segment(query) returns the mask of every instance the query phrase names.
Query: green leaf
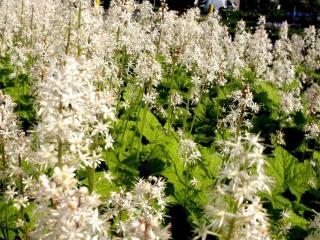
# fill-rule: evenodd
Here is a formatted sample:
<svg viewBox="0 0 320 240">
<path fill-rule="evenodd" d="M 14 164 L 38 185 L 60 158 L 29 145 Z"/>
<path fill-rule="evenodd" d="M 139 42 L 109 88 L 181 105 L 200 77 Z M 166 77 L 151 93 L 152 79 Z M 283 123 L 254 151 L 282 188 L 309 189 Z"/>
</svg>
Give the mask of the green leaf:
<svg viewBox="0 0 320 240">
<path fill-rule="evenodd" d="M 298 201 L 300 201 L 301 195 L 310 188 L 308 182 L 310 178 L 314 176 L 314 173 L 312 169 L 309 164 L 303 163 L 299 163 L 297 159 L 281 147 L 277 147 L 273 152 L 274 153 L 274 157 L 268 159 L 268 165 L 266 169 L 266 173 L 272 177 L 274 182 L 272 192 L 275 194 L 280 194 L 285 192 L 289 188 L 290 192 L 295 195 Z"/>
<path fill-rule="evenodd" d="M 280 195 L 272 195 L 271 201 L 273 208 L 278 209 L 291 209 L 292 206 L 291 201 L 284 197 Z"/>
<path fill-rule="evenodd" d="M 272 86 L 268 83 L 264 81 L 260 81 L 256 88 L 256 92 L 259 93 L 263 93 L 263 92 L 267 94 L 268 102 L 273 103 L 271 104 L 275 106 L 278 107 L 280 106 L 280 100 L 281 100 L 280 96 L 279 91 L 276 87 Z M 264 104 L 266 103 L 265 101 Z"/>
<path fill-rule="evenodd" d="M 294 211 L 290 211 L 290 221 L 293 226 L 296 226 L 301 228 L 305 230 L 307 230 L 307 229 L 309 222 L 307 220 L 293 212 Z"/>
</svg>

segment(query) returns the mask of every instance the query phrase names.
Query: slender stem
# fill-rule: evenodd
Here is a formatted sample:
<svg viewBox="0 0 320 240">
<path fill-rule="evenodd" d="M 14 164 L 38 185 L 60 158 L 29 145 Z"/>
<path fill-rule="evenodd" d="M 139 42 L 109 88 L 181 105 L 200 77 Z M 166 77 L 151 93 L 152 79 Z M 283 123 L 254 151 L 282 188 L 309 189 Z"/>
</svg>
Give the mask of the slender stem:
<svg viewBox="0 0 320 240">
<path fill-rule="evenodd" d="M 87 167 L 88 181 L 89 194 L 90 194 L 94 191 L 95 187 L 95 168 L 93 167 Z"/>
<path fill-rule="evenodd" d="M 93 167 L 87 167 L 88 181 L 89 194 L 90 194 L 94 191 L 96 182 L 95 179 L 95 166 L 91 166 Z M 93 138 L 93 142 L 91 146 L 92 155 L 93 154 L 94 154 L 98 144 L 98 136 L 96 133 Z"/>
<path fill-rule="evenodd" d="M 19 190 L 21 195 L 23 196 L 24 194 L 23 176 L 21 172 L 19 175 L 20 188 Z M 22 166 L 22 161 L 21 156 L 19 153 L 18 160 L 18 165 L 20 169 Z M 21 205 L 20 212 L 20 218 L 23 219 L 24 217 L 24 209 Z"/>
<path fill-rule="evenodd" d="M 120 33 L 121 33 L 120 27 L 119 25 L 117 29 L 116 40 L 116 45 L 117 43 L 116 47 L 116 51 L 118 52 L 119 46 Z"/>
<path fill-rule="evenodd" d="M 81 53 L 80 35 L 79 33 L 80 31 L 81 25 L 81 21 L 82 5 L 80 0 L 79 6 L 77 24 L 78 24 L 77 29 L 78 27 L 78 37 L 77 52 L 78 57 L 80 57 Z"/>
<path fill-rule="evenodd" d="M 190 92 L 189 90 L 188 97 L 186 108 L 186 112 L 184 118 L 183 127 L 183 131 L 187 130 L 186 129 L 187 120 L 190 106 Z"/>
<path fill-rule="evenodd" d="M 240 133 L 241 127 L 243 121 L 245 109 L 245 104 L 243 103 L 241 103 L 240 108 L 240 115 L 238 120 L 236 136 L 238 137 Z M 242 95 L 243 99 L 246 99 L 247 97 L 247 95 L 249 91 L 249 85 L 246 85 L 244 89 L 242 91 Z"/>
<path fill-rule="evenodd" d="M 241 104 L 240 111 L 240 115 L 238 120 L 237 129 L 236 135 L 237 137 L 239 136 L 241 127 L 243 120 L 245 107 L 244 104 Z"/>
<path fill-rule="evenodd" d="M 139 160 L 140 153 L 140 149 L 142 152 L 142 144 L 143 130 L 145 125 L 146 117 L 149 106 L 149 105 L 147 102 L 143 116 L 141 128 L 140 133 L 139 145 L 137 153 L 137 160 Z"/>
<path fill-rule="evenodd" d="M 191 135 L 194 126 L 197 115 L 195 112 L 193 115 L 193 117 L 191 125 L 189 132 Z M 202 96 L 202 93 L 205 87 L 206 86 L 202 85 L 200 91 L 200 96 Z M 202 101 L 202 98 L 200 98 L 199 103 Z"/>
<path fill-rule="evenodd" d="M 68 29 L 67 36 L 67 41 L 65 51 L 66 56 L 69 52 L 70 43 L 71 33 L 71 6 L 72 8 L 71 4 L 72 4 L 70 0 L 70 3 L 69 8 L 70 6 L 69 20 L 67 28 L 68 28 L 67 31 Z"/>
<path fill-rule="evenodd" d="M 21 3 L 21 8 L 20 19 L 20 23 L 22 27 L 23 25 L 23 19 L 24 5 L 24 0 L 22 0 Z"/>
<path fill-rule="evenodd" d="M 196 117 L 196 116 L 195 112 L 194 114 L 191 125 L 189 132 L 189 133 L 193 133 L 192 132 L 194 125 Z"/>
<path fill-rule="evenodd" d="M 172 122 L 173 116 L 173 110 L 174 110 L 172 106 L 171 107 L 171 102 L 170 100 L 168 112 L 169 114 L 167 122 L 167 133 L 169 133 L 171 129 Z"/>
<path fill-rule="evenodd" d="M 234 239 L 234 235 L 235 229 L 236 218 L 234 217 L 231 221 L 229 227 L 228 234 L 226 239 L 229 240 L 230 240 Z M 236 213 L 238 209 L 238 207 L 236 203 L 233 208 L 233 213 Z"/>
<path fill-rule="evenodd" d="M 130 107 L 129 110 L 126 115 L 124 123 L 125 124 L 124 129 L 122 133 L 121 139 L 120 141 L 120 145 L 121 145 L 124 138 L 125 133 L 127 128 L 128 123 L 131 112 L 134 109 Z M 134 96 L 134 94 L 133 94 L 130 101 L 130 105 L 132 103 Z M 139 97 L 142 93 L 143 94 L 142 90 L 141 90 L 138 95 Z M 121 130 L 123 126 L 123 123 L 120 128 Z"/>
<path fill-rule="evenodd" d="M 62 168 L 63 164 L 62 160 L 63 148 L 63 144 L 61 139 L 59 135 L 58 138 L 58 156 L 57 154 L 58 160 L 58 167 L 61 168 Z M 59 110 L 59 114 L 62 114 L 62 110 L 63 108 L 61 100 L 60 99 L 59 107 L 58 112 Z"/>
<path fill-rule="evenodd" d="M 172 99 L 172 95 L 171 93 L 173 88 L 173 84 L 175 71 L 175 65 L 176 59 L 174 56 L 173 59 L 171 71 L 170 76 L 171 78 L 169 88 L 169 100 L 168 111 L 169 115 L 167 123 L 167 133 L 169 133 L 171 129 L 172 122 L 171 121 L 173 117 L 173 112 Z"/>
<path fill-rule="evenodd" d="M 5 170 L 7 168 L 6 163 L 6 159 L 5 146 L 4 142 L 1 138 L 1 151 L 3 166 Z"/>
<path fill-rule="evenodd" d="M 31 13 L 30 28 L 31 32 L 33 32 L 33 26 L 34 14 L 34 8 L 32 5 Z M 31 35 L 30 43 L 30 47 L 32 47 L 33 41 L 33 33 Z"/>
<path fill-rule="evenodd" d="M 139 102 L 137 114 L 137 117 L 139 117 L 141 109 L 142 101 L 143 94 L 144 90 L 145 87 L 143 87 L 139 98 Z M 132 148 L 134 140 L 134 138 L 137 132 L 137 129 L 138 121 L 136 121 L 134 134 L 133 134 L 130 145 L 129 149 L 129 153 L 131 153 Z"/>
<path fill-rule="evenodd" d="M 140 138 L 138 144 L 139 144 L 137 154 L 137 161 L 139 158 L 140 152 L 140 148 L 142 152 L 142 144 L 143 130 L 145 125 L 146 117 L 149 107 L 149 102 L 147 102 L 145 107 L 145 111 L 143 115 L 142 123 L 140 132 Z M 151 81 L 149 81 L 147 87 L 147 92 L 150 93 L 152 89 Z"/>
<path fill-rule="evenodd" d="M 189 187 L 189 176 L 188 169 L 185 165 L 184 163 L 185 182 L 185 186 L 184 197 L 184 207 L 187 207 L 187 202 Z"/>
<path fill-rule="evenodd" d="M 61 140 L 59 137 L 58 144 L 58 167 L 61 168 L 62 168 L 63 164 L 62 159 L 62 155 L 63 147 L 62 147 L 63 145 Z"/>
<path fill-rule="evenodd" d="M 123 47 L 121 57 L 120 64 L 121 62 L 119 74 L 119 79 L 122 79 L 124 75 L 124 71 L 126 59 L 126 47 Z M 118 99 L 117 97 L 116 111 L 115 109 L 116 116 L 118 113 L 120 105 L 121 95 L 122 89 L 120 85 L 117 92 Z M 116 120 L 114 123 L 114 128 L 116 124 Z"/>
</svg>

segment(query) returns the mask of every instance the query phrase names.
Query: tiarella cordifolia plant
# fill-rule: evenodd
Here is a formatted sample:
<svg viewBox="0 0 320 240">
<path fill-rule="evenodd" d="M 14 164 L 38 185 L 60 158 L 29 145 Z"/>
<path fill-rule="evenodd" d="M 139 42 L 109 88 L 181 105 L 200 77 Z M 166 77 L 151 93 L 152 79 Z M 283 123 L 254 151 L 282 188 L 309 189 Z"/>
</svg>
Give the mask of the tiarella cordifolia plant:
<svg viewBox="0 0 320 240">
<path fill-rule="evenodd" d="M 290 36 L 287 23 L 282 24 L 279 39 L 272 41 L 268 36 L 265 17 L 261 17 L 254 32 L 248 32 L 244 21 L 238 22 L 235 34 L 231 36 L 217 12 L 203 17 L 198 9 L 191 9 L 183 13 L 170 11 L 164 1 L 156 12 L 149 1 L 118 0 L 112 1 L 106 10 L 85 0 L 20 0 L 3 2 L 0 7 L 0 85 L 1 121 L 0 132 L 2 164 L 0 207 L 0 238 L 69 239 L 170 239 L 167 222 L 172 221 L 173 238 L 176 234 L 175 209 L 182 208 L 192 229 L 194 220 L 199 220 L 196 237 L 204 239 L 211 234 L 221 239 L 289 239 L 293 231 L 299 231 L 301 238 L 317 236 L 316 226 L 308 216 L 318 198 L 317 190 L 320 171 L 319 128 L 319 30 L 312 26 L 304 30 L 304 34 Z M 21 129 L 14 112 L 23 117 L 25 105 L 36 110 L 36 119 L 30 124 L 21 123 L 26 133 Z M 261 156 L 264 149 L 254 134 L 259 134 L 265 139 L 267 157 Z M 34 96 L 33 107 L 26 101 L 24 92 Z M 179 237 L 186 239 L 193 235 L 183 236 L 189 231 L 179 231 Z M 25 86 L 25 77 L 29 79 L 31 86 Z M 268 175 L 274 180 L 270 187 Z M 207 193 L 213 188 L 209 198 Z"/>
<path fill-rule="evenodd" d="M 29 198 L 32 197 L 33 185 L 32 177 L 29 176 L 25 168 L 25 166 L 28 161 L 29 144 L 24 132 L 19 129 L 18 121 L 14 111 L 16 104 L 12 102 L 12 100 L 10 96 L 3 94 L 0 90 L 0 130 L 1 160 L 2 164 L 1 173 L 3 200 L 5 204 L 2 208 L 6 209 L 13 204 L 13 205 L 18 211 L 16 216 L 17 220 L 17 228 L 21 228 L 24 229 L 24 237 L 28 237 L 28 234 L 24 220 L 24 209 L 28 207 L 29 203 Z M 8 235 L 4 235 L 4 237 L 9 237 Z"/>
<path fill-rule="evenodd" d="M 51 178 L 45 175 L 40 175 L 38 186 L 41 191 L 38 191 L 35 201 L 38 207 L 36 213 L 37 227 L 31 236 L 36 239 L 100 239 L 108 234 L 108 226 L 104 220 L 99 218 L 98 206 L 100 205 L 99 197 L 95 194 L 90 195 L 86 187 L 77 187 L 78 183 L 74 173 L 75 169 L 67 166 L 60 167 L 54 167 L 54 172 Z"/>
<path fill-rule="evenodd" d="M 288 23 L 284 22 L 280 30 L 280 39 L 275 43 L 273 56 L 274 58 L 272 63 L 272 67 L 269 72 L 270 76 L 267 77 L 270 77 L 269 81 L 270 81 L 277 85 L 281 89 L 283 89 L 284 85 L 288 85 L 288 84 L 292 83 L 295 77 L 295 71 L 294 66 L 292 63 L 289 55 L 291 46 L 290 43 L 288 36 Z"/>
<path fill-rule="evenodd" d="M 228 127 L 233 134 L 239 135 L 241 129 L 244 127 L 247 129 L 252 129 L 253 125 L 248 117 L 249 114 L 251 113 L 255 114 L 259 112 L 259 105 L 253 101 L 253 96 L 249 86 L 250 85 L 246 85 L 241 92 L 240 90 L 232 92 L 230 98 L 233 100 L 234 104 L 230 105 L 228 110 L 224 109 L 224 111 L 228 111 L 228 114 L 218 123 L 225 126 L 225 128 Z"/>
<path fill-rule="evenodd" d="M 132 190 L 128 192 L 122 190 L 118 193 L 112 193 L 107 206 L 111 214 L 110 218 L 115 222 L 114 226 L 119 237 L 125 239 L 142 239 L 146 240 L 161 239 L 170 239 L 169 226 L 163 228 L 164 215 L 164 211 L 167 203 L 167 199 L 164 193 L 165 185 L 163 179 L 155 177 L 149 177 L 148 180 L 139 179 L 134 185 Z"/>
<path fill-rule="evenodd" d="M 271 54 L 272 45 L 265 29 L 265 21 L 266 21 L 265 17 L 260 17 L 258 22 L 258 26 L 255 33 L 251 36 L 249 42 L 247 52 L 248 65 L 256 72 L 258 78 L 262 78 L 267 71 L 268 69 L 269 64 L 271 64 L 272 60 L 272 52 Z"/>
<path fill-rule="evenodd" d="M 39 102 L 39 122 L 36 130 L 36 134 L 41 148 L 39 153 L 42 157 L 38 163 L 44 160 L 43 164 L 53 166 L 66 164 L 78 168 L 82 166 L 95 168 L 100 162 L 98 140 L 100 135 L 105 143 L 105 148 L 112 148 L 112 138 L 109 133 L 109 120 L 115 120 L 113 109 L 113 99 L 107 91 L 100 91 L 95 88 L 92 78 L 91 73 L 74 59 L 69 58 L 63 67 L 53 63 L 46 79 L 41 81 L 37 85 L 37 95 Z M 62 160 L 65 152 L 72 153 L 68 158 Z M 43 152 L 47 153 L 47 158 L 43 158 Z"/>
<path fill-rule="evenodd" d="M 261 199 L 256 193 L 263 191 L 270 191 L 269 184 L 269 179 L 265 174 L 264 170 L 263 147 L 260 143 L 257 136 L 247 134 L 244 136 L 240 136 L 235 141 L 227 143 L 230 147 L 230 151 L 228 155 L 228 160 L 218 177 L 217 182 L 209 203 L 206 207 L 205 212 L 205 219 L 208 219 L 195 231 L 198 235 L 196 238 L 206 239 L 206 235 L 213 235 L 217 236 L 221 239 L 269 239 L 268 227 L 269 229 L 268 217 L 265 209 L 263 208 Z"/>
</svg>

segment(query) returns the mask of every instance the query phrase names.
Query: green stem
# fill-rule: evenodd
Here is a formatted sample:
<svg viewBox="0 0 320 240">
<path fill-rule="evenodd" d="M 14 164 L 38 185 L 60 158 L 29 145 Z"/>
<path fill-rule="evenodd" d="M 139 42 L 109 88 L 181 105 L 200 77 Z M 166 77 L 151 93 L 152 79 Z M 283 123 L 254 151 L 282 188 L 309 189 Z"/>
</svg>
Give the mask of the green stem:
<svg viewBox="0 0 320 240">
<path fill-rule="evenodd" d="M 136 121 L 134 134 L 133 134 L 130 145 L 129 149 L 129 153 L 131 153 L 132 148 L 134 140 L 134 138 L 137 132 L 138 121 Z M 137 113 L 137 117 L 139 117 L 141 109 L 142 101 L 143 94 L 144 88 L 143 86 L 141 94 L 139 98 L 140 99 L 139 102 Z"/>
<path fill-rule="evenodd" d="M 33 32 L 33 25 L 34 13 L 34 9 L 32 5 L 31 13 L 30 28 L 31 32 Z M 31 33 L 30 46 L 31 48 L 33 44 L 33 33 Z"/>
<path fill-rule="evenodd" d="M 72 4 L 70 0 L 70 3 L 69 8 L 70 6 L 69 20 L 67 28 L 68 28 L 67 37 L 67 41 L 65 51 L 66 56 L 69 52 L 70 43 L 71 33 L 71 6 L 72 8 L 71 4 Z"/>
<path fill-rule="evenodd" d="M 243 121 L 245 109 L 245 104 L 242 103 L 240 107 L 240 115 L 238 120 L 236 136 L 238 137 L 240 133 L 241 127 Z M 247 98 L 247 94 L 249 90 L 249 85 L 246 85 L 242 91 L 242 95 L 243 99 L 246 99 Z"/>
<path fill-rule="evenodd" d="M 235 239 L 234 238 L 234 234 L 235 228 L 236 218 L 234 217 L 231 221 L 229 227 L 228 234 L 226 239 L 229 240 Z M 233 208 L 233 213 L 236 213 L 238 209 L 238 207 L 236 203 Z"/>
<path fill-rule="evenodd" d="M 88 182 L 89 194 L 90 194 L 94 191 L 96 182 L 95 179 L 95 167 L 93 166 L 91 167 L 87 167 L 88 178 Z M 92 142 L 91 148 L 92 154 L 94 153 L 98 145 L 98 135 L 94 135 L 93 140 L 93 144 Z"/>
<path fill-rule="evenodd" d="M 5 170 L 7 168 L 6 163 L 6 158 L 5 149 L 5 145 L 2 139 L 1 142 L 1 151 L 3 166 Z"/>
<path fill-rule="evenodd" d="M 189 175 L 187 167 L 184 166 L 185 178 L 185 184 L 184 199 L 184 206 L 186 209 L 187 205 L 187 201 L 189 188 Z"/>
<path fill-rule="evenodd" d="M 129 110 L 126 115 L 124 123 L 125 124 L 124 129 L 122 133 L 120 141 L 120 145 L 122 144 L 124 137 L 127 127 L 129 120 L 129 118 L 133 109 L 133 107 L 130 107 Z M 133 94 L 130 101 L 130 105 L 133 101 L 134 95 Z M 143 94 L 142 90 L 141 90 L 138 95 L 139 97 L 142 93 Z M 123 123 L 120 127 L 120 129 L 123 129 Z"/>
<path fill-rule="evenodd" d="M 188 116 L 190 105 L 190 93 L 189 91 L 188 97 L 186 109 L 186 112 L 184 117 L 183 128 L 184 133 L 186 129 L 186 127 Z"/>
<path fill-rule="evenodd" d="M 172 99 L 172 95 L 171 93 L 173 88 L 173 84 L 175 72 L 175 63 L 176 58 L 174 56 L 173 58 L 172 66 L 171 70 L 170 75 L 171 78 L 169 88 L 169 101 L 168 110 L 169 116 L 167 122 L 167 133 L 169 133 L 171 129 L 172 121 L 171 121 L 173 118 L 173 112 Z"/>
<path fill-rule="evenodd" d="M 167 124 L 167 133 L 168 133 L 170 132 L 173 120 L 173 110 L 174 110 L 170 103 L 169 109 L 168 110 L 169 114 Z"/>
<path fill-rule="evenodd" d="M 81 0 L 79 4 L 78 16 L 77 20 L 78 36 L 77 52 L 78 57 L 80 57 L 81 53 L 81 47 L 79 35 L 81 34 L 79 34 L 81 26 L 81 19 L 82 7 Z"/>
<path fill-rule="evenodd" d="M 95 187 L 95 168 L 93 167 L 87 167 L 88 181 L 89 194 L 90 194 L 94 191 Z"/>
<path fill-rule="evenodd" d="M 63 164 L 62 159 L 62 149 L 63 151 L 62 147 L 63 149 L 62 145 L 63 146 L 61 139 L 59 137 L 58 144 L 58 167 L 61 168 L 62 168 Z"/>
<path fill-rule="evenodd" d="M 196 115 L 197 117 L 196 113 L 194 113 L 191 125 L 189 132 L 191 134 L 195 123 Z M 202 93 L 205 87 L 206 86 L 202 85 L 200 91 L 200 96 L 202 96 Z M 202 98 L 200 98 L 199 103 L 202 101 Z"/>
<path fill-rule="evenodd" d="M 21 8 L 20 19 L 20 23 L 22 27 L 23 25 L 23 19 L 24 5 L 24 0 L 22 0 L 21 3 Z"/>
<path fill-rule="evenodd" d="M 137 153 L 137 162 L 139 159 L 140 153 L 140 149 L 142 152 L 142 144 L 143 130 L 145 125 L 146 117 L 149 106 L 148 102 L 147 104 L 143 115 L 142 124 L 141 122 L 142 126 L 141 124 L 140 136 L 139 145 Z"/>
<path fill-rule="evenodd" d="M 195 112 L 194 114 L 191 125 L 189 132 L 191 134 L 193 129 L 196 117 L 196 116 Z"/>
<path fill-rule="evenodd" d="M 19 174 L 20 190 L 19 188 L 20 193 L 23 197 L 24 194 L 24 190 L 23 179 L 22 173 Z M 22 160 L 20 155 L 19 153 L 18 160 L 18 165 L 21 170 L 22 164 Z M 23 219 L 24 217 L 24 209 L 21 205 L 20 212 L 20 218 Z"/>
<path fill-rule="evenodd" d="M 119 74 L 119 79 L 122 79 L 124 76 L 124 71 L 126 59 L 126 47 L 123 47 L 121 57 L 120 64 L 121 62 Z M 115 112 L 117 116 L 119 109 L 120 105 L 121 95 L 122 89 L 120 85 L 117 92 L 117 101 L 116 108 Z M 116 125 L 116 121 L 114 121 L 114 129 Z"/>
<path fill-rule="evenodd" d="M 58 137 L 58 156 L 57 154 L 58 160 L 58 167 L 61 168 L 62 168 L 63 164 L 62 158 L 63 150 L 63 145 L 62 141 L 60 137 Z M 59 110 L 58 108 L 59 114 L 62 114 L 63 106 L 61 101 L 60 99 L 59 106 Z"/>
</svg>

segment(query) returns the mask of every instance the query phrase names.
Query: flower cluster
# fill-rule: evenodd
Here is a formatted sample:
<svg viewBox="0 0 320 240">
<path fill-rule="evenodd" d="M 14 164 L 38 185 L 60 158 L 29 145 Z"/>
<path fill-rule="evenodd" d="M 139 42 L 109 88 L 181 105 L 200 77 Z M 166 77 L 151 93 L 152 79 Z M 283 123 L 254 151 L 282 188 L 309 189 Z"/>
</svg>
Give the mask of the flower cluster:
<svg viewBox="0 0 320 240">
<path fill-rule="evenodd" d="M 169 239 L 170 235 L 168 229 L 169 226 L 165 227 L 162 226 L 164 219 L 164 211 L 167 203 L 167 199 L 164 193 L 165 185 L 164 181 L 160 178 L 154 177 L 149 177 L 148 180 L 139 179 L 134 185 L 132 190 L 128 192 L 123 190 L 118 193 L 113 192 L 108 203 L 108 208 L 112 209 L 114 214 L 110 217 L 116 221 L 117 232 L 125 239 L 137 239 L 152 240 Z"/>
<path fill-rule="evenodd" d="M 78 181 L 75 178 L 74 169 L 66 166 L 61 167 L 63 168 L 54 167 L 54 172 L 51 178 L 49 178 L 45 175 L 40 175 L 38 184 L 41 189 L 36 196 L 37 208 L 36 212 L 37 228 L 32 234 L 33 237 L 37 239 L 68 239 L 72 240 L 81 239 L 98 239 L 107 234 L 108 227 L 104 221 L 99 218 L 98 207 L 100 204 L 99 197 L 95 194 L 89 195 L 88 190 L 86 187 L 77 188 Z"/>
<path fill-rule="evenodd" d="M 229 155 L 229 161 L 220 173 L 218 177 L 216 186 L 209 205 L 205 208 L 205 217 L 207 220 L 204 225 L 196 230 L 199 238 L 205 239 L 205 236 L 209 234 L 220 236 L 224 239 L 269 239 L 269 235 L 268 231 L 269 225 L 266 210 L 263 208 L 261 200 L 257 193 L 263 191 L 270 191 L 269 185 L 270 179 L 264 174 L 263 146 L 260 144 L 257 136 L 247 135 L 238 137 L 235 141 L 228 143 L 231 147 Z"/>
<path fill-rule="evenodd" d="M 21 210 L 29 205 L 29 195 L 33 190 L 32 179 L 25 170 L 23 166 L 28 160 L 28 154 L 30 150 L 29 142 L 24 133 L 19 127 L 19 123 L 14 111 L 16 105 L 9 96 L 0 91 L 0 133 L 1 161 L 4 169 L 1 168 L 1 175 L 0 179 L 4 182 L 4 194 L 6 202 L 13 201 L 15 209 Z"/>
<path fill-rule="evenodd" d="M 189 139 L 183 139 L 181 140 L 180 141 L 180 149 L 179 151 L 181 159 L 183 160 L 184 166 L 192 166 L 196 164 L 201 158 L 202 155 L 201 154 L 197 147 L 195 142 Z"/>
<path fill-rule="evenodd" d="M 247 129 L 251 129 L 253 125 L 249 118 L 251 114 L 255 114 L 259 112 L 260 107 L 253 99 L 253 95 L 250 89 L 249 85 L 246 85 L 241 92 L 240 90 L 232 92 L 230 97 L 234 103 L 228 107 L 230 108 L 227 113 L 227 114 L 223 119 L 219 120 L 219 127 L 229 127 L 231 132 L 239 134 L 240 130 L 243 128 Z M 222 110 L 225 112 L 227 109 Z"/>
</svg>

